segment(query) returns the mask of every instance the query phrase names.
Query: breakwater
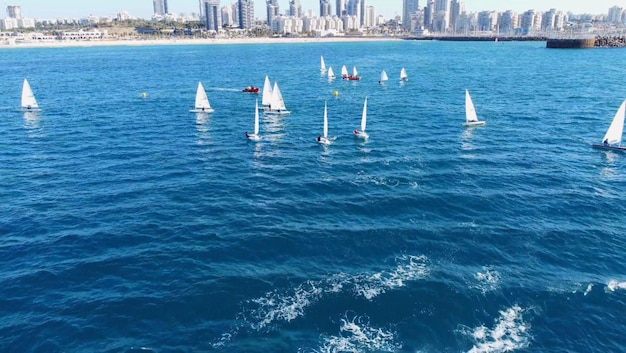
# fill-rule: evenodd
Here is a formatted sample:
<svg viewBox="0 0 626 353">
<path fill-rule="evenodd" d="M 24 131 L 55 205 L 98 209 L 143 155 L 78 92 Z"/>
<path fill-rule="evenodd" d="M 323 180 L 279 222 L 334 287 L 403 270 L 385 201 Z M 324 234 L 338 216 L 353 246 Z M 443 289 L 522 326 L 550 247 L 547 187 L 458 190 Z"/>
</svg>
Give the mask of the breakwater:
<svg viewBox="0 0 626 353">
<path fill-rule="evenodd" d="M 595 38 L 577 39 L 548 39 L 546 44 L 547 48 L 570 48 L 574 49 L 581 48 L 607 48 L 626 47 L 626 37 L 622 36 L 596 36 Z"/>
<path fill-rule="evenodd" d="M 543 36 L 417 36 L 413 37 L 408 37 L 404 39 L 411 40 L 428 40 L 451 41 L 490 41 L 494 42 L 499 41 L 545 41 L 548 39 Z"/>
</svg>

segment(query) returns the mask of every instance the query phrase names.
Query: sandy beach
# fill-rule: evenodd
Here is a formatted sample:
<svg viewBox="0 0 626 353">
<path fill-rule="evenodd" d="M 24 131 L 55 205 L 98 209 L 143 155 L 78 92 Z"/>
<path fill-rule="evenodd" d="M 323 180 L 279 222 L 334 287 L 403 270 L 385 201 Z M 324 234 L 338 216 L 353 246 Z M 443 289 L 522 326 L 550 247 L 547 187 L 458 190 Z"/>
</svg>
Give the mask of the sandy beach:
<svg viewBox="0 0 626 353">
<path fill-rule="evenodd" d="M 335 37 L 313 38 L 299 37 L 301 38 L 251 38 L 207 39 L 139 39 L 126 40 L 122 39 L 72 41 L 50 41 L 7 43 L 0 44 L 0 49 L 32 48 L 82 47 L 103 46 L 143 46 L 166 45 L 218 45 L 241 44 L 282 44 L 305 43 L 325 43 L 348 42 L 365 42 L 388 41 L 397 41 L 402 39 L 398 37 L 387 37 L 374 36 L 370 37 Z"/>
</svg>

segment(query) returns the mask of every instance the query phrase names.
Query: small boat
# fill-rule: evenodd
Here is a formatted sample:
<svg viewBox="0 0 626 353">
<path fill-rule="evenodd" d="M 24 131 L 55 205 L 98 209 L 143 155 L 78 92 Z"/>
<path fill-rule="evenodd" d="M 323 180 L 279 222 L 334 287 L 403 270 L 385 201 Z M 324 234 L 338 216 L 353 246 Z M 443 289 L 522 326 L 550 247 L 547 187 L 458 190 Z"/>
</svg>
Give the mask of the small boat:
<svg viewBox="0 0 626 353">
<path fill-rule="evenodd" d="M 328 137 L 328 119 L 327 108 L 327 104 L 325 101 L 324 112 L 323 132 L 323 136 L 318 136 L 317 139 L 318 143 L 327 145 L 331 143 L 331 141 Z"/>
<path fill-rule="evenodd" d="M 353 67 L 353 74 L 349 76 L 348 80 L 360 80 L 361 78 L 362 77 L 358 76 L 358 72 L 356 67 Z"/>
<path fill-rule="evenodd" d="M 384 84 L 384 82 L 388 81 L 388 76 L 385 70 L 384 69 L 381 73 L 380 81 L 379 82 L 380 84 Z"/>
<path fill-rule="evenodd" d="M 211 113 L 215 111 L 211 106 L 206 92 L 201 82 L 199 82 L 197 88 L 195 104 L 195 109 L 190 110 L 190 112 L 199 113 Z"/>
<path fill-rule="evenodd" d="M 348 73 L 347 67 L 344 65 L 343 65 L 341 70 L 341 74 L 343 79 L 348 79 L 348 78 L 350 75 Z"/>
<path fill-rule="evenodd" d="M 322 55 L 321 58 L 320 70 L 322 73 L 326 72 L 326 65 L 324 59 L 324 58 Z"/>
<path fill-rule="evenodd" d="M 367 97 L 366 97 L 364 102 L 362 114 L 361 125 L 361 130 L 354 130 L 354 132 L 355 136 L 361 138 L 365 139 L 369 138 L 369 136 L 366 132 L 367 112 Z"/>
<path fill-rule="evenodd" d="M 613 150 L 626 151 L 626 147 L 622 147 L 621 144 L 623 132 L 625 116 L 626 114 L 626 100 L 624 100 L 618 110 L 613 119 L 611 124 L 604 137 L 601 144 L 592 144 L 593 148 Z"/>
<path fill-rule="evenodd" d="M 466 90 L 465 102 L 466 118 L 466 122 L 463 124 L 466 126 L 479 126 L 484 125 L 487 123 L 484 121 L 480 121 L 478 120 L 476 111 L 470 95 L 468 90 Z"/>
<path fill-rule="evenodd" d="M 408 76 L 406 72 L 405 68 L 402 68 L 401 70 L 400 77 L 400 81 L 404 82 L 408 81 Z"/>
<path fill-rule="evenodd" d="M 26 78 L 25 80 L 24 78 L 23 85 L 21 101 L 21 106 L 23 111 L 41 111 L 35 97 L 30 85 Z"/>
<path fill-rule="evenodd" d="M 285 115 L 290 114 L 286 107 L 280 90 L 276 81 L 272 90 L 272 95 L 270 103 L 265 111 L 265 114 L 281 115 Z"/>
<path fill-rule="evenodd" d="M 260 88 L 253 86 L 249 86 L 245 88 L 241 91 L 248 93 L 252 93 L 257 94 L 260 92 Z"/>
<path fill-rule="evenodd" d="M 334 80 L 336 78 L 333 70 L 332 67 L 329 67 L 328 70 L 328 79 L 330 80 Z"/>
<path fill-rule="evenodd" d="M 259 115 L 258 100 L 257 98 L 255 105 L 255 113 L 254 130 L 254 134 L 249 134 L 246 130 L 246 137 L 251 140 L 257 141 L 261 139 L 261 138 L 259 134 Z"/>
<path fill-rule="evenodd" d="M 263 88 L 262 97 L 262 105 L 267 106 L 271 104 L 272 96 L 272 88 L 271 83 L 268 76 L 266 75 Z"/>
</svg>

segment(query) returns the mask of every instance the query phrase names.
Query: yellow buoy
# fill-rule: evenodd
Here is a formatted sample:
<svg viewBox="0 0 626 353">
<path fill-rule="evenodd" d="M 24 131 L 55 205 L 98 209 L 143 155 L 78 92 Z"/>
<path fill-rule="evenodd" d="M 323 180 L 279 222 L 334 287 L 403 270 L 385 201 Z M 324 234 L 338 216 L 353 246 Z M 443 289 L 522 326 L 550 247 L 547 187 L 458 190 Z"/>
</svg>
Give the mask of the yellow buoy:
<svg viewBox="0 0 626 353">
<path fill-rule="evenodd" d="M 334 91 L 333 95 L 334 93 L 334 96 L 338 96 L 339 94 L 339 92 L 338 91 Z"/>
<path fill-rule="evenodd" d="M 147 97 L 147 93 L 143 92 L 142 95 L 143 98 L 146 98 Z"/>
</svg>

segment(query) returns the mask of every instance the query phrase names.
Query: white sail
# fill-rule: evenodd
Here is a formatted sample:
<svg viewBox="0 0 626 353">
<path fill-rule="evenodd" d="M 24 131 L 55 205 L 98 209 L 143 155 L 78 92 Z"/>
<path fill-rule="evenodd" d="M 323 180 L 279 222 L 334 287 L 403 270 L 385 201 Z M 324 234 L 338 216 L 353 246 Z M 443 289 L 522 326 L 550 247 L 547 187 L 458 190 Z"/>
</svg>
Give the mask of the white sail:
<svg viewBox="0 0 626 353">
<path fill-rule="evenodd" d="M 356 67 L 354 65 L 353 70 L 353 75 L 354 77 L 358 76 L 358 72 Z"/>
<path fill-rule="evenodd" d="M 387 81 L 388 80 L 388 76 L 386 72 L 385 71 L 384 69 L 381 73 L 381 76 L 380 81 L 383 82 Z"/>
<path fill-rule="evenodd" d="M 328 78 L 331 79 L 335 78 L 335 75 L 332 67 L 329 67 L 328 70 Z"/>
<path fill-rule="evenodd" d="M 321 56 L 321 66 L 320 70 L 321 72 L 325 72 L 326 70 L 326 65 L 324 59 L 324 58 L 325 57 Z"/>
<path fill-rule="evenodd" d="M 408 76 L 404 67 L 403 69 L 402 67 L 400 75 L 400 80 L 402 81 L 406 81 L 408 80 Z"/>
<path fill-rule="evenodd" d="M 348 71 L 346 66 L 344 65 L 343 64 L 341 71 L 341 75 L 344 76 L 348 76 Z"/>
<path fill-rule="evenodd" d="M 327 108 L 327 104 L 325 101 L 324 114 L 324 119 L 323 132 L 323 136 L 326 140 L 328 137 L 328 121 Z"/>
<path fill-rule="evenodd" d="M 613 119 L 613 120 L 602 141 L 607 141 L 608 144 L 615 145 L 621 145 L 624 123 L 626 112 L 626 99 L 621 105 Z"/>
<path fill-rule="evenodd" d="M 466 90 L 465 106 L 466 112 L 466 122 L 468 123 L 473 122 L 477 122 L 478 120 L 474 105 L 468 90 Z"/>
<path fill-rule="evenodd" d="M 268 76 L 266 76 L 263 88 L 262 97 L 262 105 L 267 105 L 271 104 L 272 96 L 272 87 Z"/>
<path fill-rule="evenodd" d="M 258 103 L 258 99 L 256 101 L 255 108 L 255 112 L 254 131 L 254 135 L 258 135 L 259 133 L 259 114 Z"/>
<path fill-rule="evenodd" d="M 34 94 L 27 79 L 24 79 L 23 86 L 21 101 L 21 105 L 23 109 L 30 110 L 37 110 L 39 107 L 34 95 Z"/>
<path fill-rule="evenodd" d="M 367 97 L 366 97 L 364 102 L 362 114 L 361 125 L 361 132 L 365 132 L 366 128 L 367 116 Z"/>
<path fill-rule="evenodd" d="M 286 108 L 281 92 L 277 83 L 276 81 L 272 90 L 271 110 L 286 110 Z"/>
<path fill-rule="evenodd" d="M 204 88 L 201 82 L 199 82 L 197 89 L 195 104 L 195 108 L 197 109 L 201 109 L 203 108 L 207 109 L 211 109 L 211 106 L 208 97 Z"/>
</svg>

